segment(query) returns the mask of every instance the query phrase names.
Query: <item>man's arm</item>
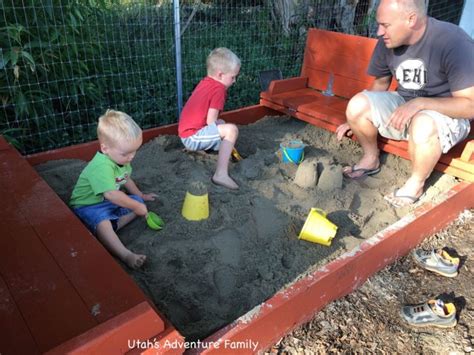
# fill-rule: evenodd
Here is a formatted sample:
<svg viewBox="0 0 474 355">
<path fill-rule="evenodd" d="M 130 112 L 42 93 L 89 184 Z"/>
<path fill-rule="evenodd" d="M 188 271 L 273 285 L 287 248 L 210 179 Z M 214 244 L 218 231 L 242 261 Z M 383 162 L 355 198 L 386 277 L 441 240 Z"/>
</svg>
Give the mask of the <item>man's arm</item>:
<svg viewBox="0 0 474 355">
<path fill-rule="evenodd" d="M 421 100 L 421 110 L 433 110 L 454 118 L 474 118 L 474 86 L 472 87 L 457 91 L 452 93 L 453 97 L 433 98 L 419 98 L 415 100 Z"/>
<path fill-rule="evenodd" d="M 392 80 L 392 76 L 388 76 L 384 77 L 379 77 L 375 78 L 369 91 L 387 91 L 389 88 Z"/>
<path fill-rule="evenodd" d="M 460 90 L 452 93 L 453 97 L 443 97 L 433 98 L 422 97 L 416 98 L 397 108 L 393 113 L 387 124 L 392 126 L 397 129 L 401 130 L 410 123 L 411 119 L 420 111 L 425 110 L 433 110 L 453 118 L 474 118 L 474 86 L 466 89 Z"/>
</svg>

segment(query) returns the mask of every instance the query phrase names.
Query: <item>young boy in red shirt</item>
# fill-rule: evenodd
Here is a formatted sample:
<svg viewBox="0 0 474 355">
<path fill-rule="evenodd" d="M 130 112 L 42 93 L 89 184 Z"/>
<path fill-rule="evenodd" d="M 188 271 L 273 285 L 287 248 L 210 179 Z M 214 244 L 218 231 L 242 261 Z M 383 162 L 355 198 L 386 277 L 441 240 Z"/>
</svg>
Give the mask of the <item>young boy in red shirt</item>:
<svg viewBox="0 0 474 355">
<path fill-rule="evenodd" d="M 238 189 L 238 184 L 228 175 L 228 167 L 231 154 L 238 136 L 238 129 L 236 125 L 227 123 L 218 118 L 219 112 L 223 110 L 228 88 L 234 83 L 239 72 L 241 64 L 240 60 L 233 52 L 226 48 L 216 48 L 209 55 L 206 62 L 207 68 L 207 76 L 201 80 L 186 103 L 181 113 L 178 128 L 179 135 L 185 147 L 190 151 L 205 150 L 219 150 L 216 170 L 212 178 L 212 182 L 230 189 Z"/>
</svg>

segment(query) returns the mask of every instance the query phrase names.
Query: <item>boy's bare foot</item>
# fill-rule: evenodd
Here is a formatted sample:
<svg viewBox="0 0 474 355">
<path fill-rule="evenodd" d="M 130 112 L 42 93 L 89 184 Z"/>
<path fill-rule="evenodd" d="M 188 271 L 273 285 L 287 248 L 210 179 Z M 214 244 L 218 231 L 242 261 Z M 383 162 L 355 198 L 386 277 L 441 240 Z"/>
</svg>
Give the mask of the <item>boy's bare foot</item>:
<svg viewBox="0 0 474 355">
<path fill-rule="evenodd" d="M 230 189 L 235 190 L 239 188 L 239 187 L 235 182 L 233 179 L 228 176 L 220 176 L 214 175 L 211 179 L 211 181 L 215 184 L 223 186 Z"/>
<path fill-rule="evenodd" d="M 123 260 L 130 268 L 135 269 L 139 268 L 143 265 L 146 260 L 146 256 L 145 255 L 137 254 L 131 252 Z"/>
</svg>

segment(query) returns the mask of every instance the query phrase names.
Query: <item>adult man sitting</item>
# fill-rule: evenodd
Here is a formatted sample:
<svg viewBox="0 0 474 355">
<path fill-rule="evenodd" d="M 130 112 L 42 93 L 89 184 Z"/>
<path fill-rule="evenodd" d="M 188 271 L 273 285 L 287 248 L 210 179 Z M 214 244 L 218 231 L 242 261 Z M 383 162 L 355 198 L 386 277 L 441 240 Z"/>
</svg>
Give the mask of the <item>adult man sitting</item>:
<svg viewBox="0 0 474 355">
<path fill-rule="evenodd" d="M 343 169 L 344 175 L 349 178 L 357 178 L 378 173 L 380 169 L 379 151 L 377 147 L 377 134 L 395 140 L 408 140 L 408 149 L 412 164 L 412 173 L 404 185 L 385 197 L 395 208 L 414 203 L 422 195 L 425 182 L 442 154 L 467 137 L 470 129 L 469 119 L 474 118 L 474 41 L 458 26 L 428 17 L 424 0 L 381 0 L 376 16 L 378 24 L 377 34 L 379 38 L 368 68 L 368 73 L 376 77 L 370 90 L 359 93 L 350 100 L 346 111 L 347 123 L 340 125 L 336 131 L 339 141 L 345 135 L 355 134 L 363 149 L 363 155 L 358 163 Z M 394 75 L 398 85 L 396 93 L 387 91 Z"/>
</svg>

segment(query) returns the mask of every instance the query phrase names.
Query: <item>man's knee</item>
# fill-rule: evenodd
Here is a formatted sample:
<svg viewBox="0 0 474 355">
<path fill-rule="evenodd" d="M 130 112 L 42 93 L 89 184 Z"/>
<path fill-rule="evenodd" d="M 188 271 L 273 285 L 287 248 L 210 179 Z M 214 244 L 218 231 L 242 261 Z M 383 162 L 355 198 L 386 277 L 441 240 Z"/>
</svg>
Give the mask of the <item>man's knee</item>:
<svg viewBox="0 0 474 355">
<path fill-rule="evenodd" d="M 346 109 L 346 115 L 348 123 L 354 122 L 366 115 L 370 113 L 371 109 L 369 100 L 367 96 L 362 93 L 359 93 L 351 98 Z"/>
<path fill-rule="evenodd" d="M 411 122 L 409 131 L 411 139 L 415 144 L 424 144 L 434 139 L 438 140 L 438 133 L 436 125 L 434 119 L 430 116 L 426 114 L 420 113 L 413 117 Z"/>
</svg>

